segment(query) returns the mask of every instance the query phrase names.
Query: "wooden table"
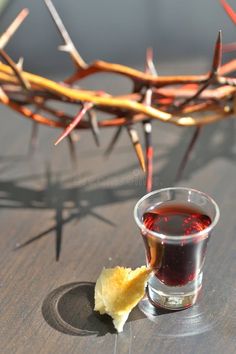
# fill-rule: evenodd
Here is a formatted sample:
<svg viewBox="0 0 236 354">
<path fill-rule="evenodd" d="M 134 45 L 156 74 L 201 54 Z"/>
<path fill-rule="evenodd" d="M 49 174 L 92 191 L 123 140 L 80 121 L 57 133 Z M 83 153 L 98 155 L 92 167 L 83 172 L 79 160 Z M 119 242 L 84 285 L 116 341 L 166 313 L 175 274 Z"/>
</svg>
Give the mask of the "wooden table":
<svg viewBox="0 0 236 354">
<path fill-rule="evenodd" d="M 93 312 L 93 298 L 94 284 L 102 268 L 120 265 L 135 267 L 145 263 L 143 243 L 133 219 L 133 208 L 135 203 L 145 192 L 144 180 L 125 130 L 114 152 L 109 158 L 104 157 L 104 151 L 113 132 L 109 129 L 101 132 L 102 147 L 97 149 L 90 132 L 82 132 L 77 148 L 78 167 L 72 166 L 65 141 L 55 149 L 52 144 L 60 132 L 40 127 L 40 146 L 33 156 L 28 155 L 28 146 L 31 124 L 5 108 L 1 108 L 0 153 L 0 221 L 1 229 L 0 248 L 0 301 L 1 305 L 0 354 L 27 353 L 59 354 L 72 353 L 127 353 L 131 354 L 191 353 L 228 353 L 236 353 L 236 294 L 235 279 L 236 257 L 236 219 L 235 212 L 236 202 L 235 129 L 233 119 L 204 128 L 184 175 L 178 185 L 196 188 L 206 192 L 216 199 L 221 209 L 221 218 L 210 242 L 204 272 L 204 288 L 202 296 L 196 306 L 188 310 L 172 313 L 159 312 L 148 319 L 138 307 L 132 313 L 122 334 L 117 335 L 108 316 L 102 319 Z M 192 134 L 191 130 L 155 123 L 154 128 L 155 153 L 154 188 L 173 186 L 177 167 Z"/>
</svg>

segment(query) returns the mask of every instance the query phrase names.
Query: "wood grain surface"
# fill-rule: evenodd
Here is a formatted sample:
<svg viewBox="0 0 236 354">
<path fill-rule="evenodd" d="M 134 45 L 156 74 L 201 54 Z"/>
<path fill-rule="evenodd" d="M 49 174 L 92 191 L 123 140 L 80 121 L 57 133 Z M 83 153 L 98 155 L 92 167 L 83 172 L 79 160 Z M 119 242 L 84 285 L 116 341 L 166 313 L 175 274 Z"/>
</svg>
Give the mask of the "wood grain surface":
<svg viewBox="0 0 236 354">
<path fill-rule="evenodd" d="M 103 266 L 109 267 L 120 265 L 135 267 L 145 263 L 144 250 L 141 238 L 133 219 L 133 208 L 135 203 L 145 192 L 145 183 L 126 131 L 109 158 L 104 157 L 104 152 L 113 133 L 110 129 L 101 132 L 102 147 L 98 150 L 90 132 L 82 132 L 77 146 L 78 166 L 72 166 L 65 141 L 56 148 L 52 145 L 60 132 L 40 127 L 40 145 L 32 157 L 28 152 L 28 147 L 31 124 L 5 108 L 0 108 L 0 250 L 0 354 L 20 353 L 25 354 L 105 353 L 153 354 L 182 353 L 211 354 L 236 353 L 236 288 L 235 279 L 236 257 L 236 220 L 235 216 L 236 198 L 236 168 L 235 119 L 221 122 L 203 129 L 191 159 L 178 185 L 196 188 L 208 193 L 218 202 L 221 212 L 220 222 L 215 230 L 209 245 L 204 272 L 204 289 L 196 306 L 187 310 L 173 313 L 159 311 L 147 317 L 138 307 L 133 311 L 121 335 L 116 335 L 109 317 L 102 318 L 93 312 L 93 298 L 94 284 Z M 193 130 L 155 123 L 153 139 L 155 143 L 154 188 L 173 186 L 179 163 Z M 140 306 L 145 309 L 144 301 Z"/>
</svg>

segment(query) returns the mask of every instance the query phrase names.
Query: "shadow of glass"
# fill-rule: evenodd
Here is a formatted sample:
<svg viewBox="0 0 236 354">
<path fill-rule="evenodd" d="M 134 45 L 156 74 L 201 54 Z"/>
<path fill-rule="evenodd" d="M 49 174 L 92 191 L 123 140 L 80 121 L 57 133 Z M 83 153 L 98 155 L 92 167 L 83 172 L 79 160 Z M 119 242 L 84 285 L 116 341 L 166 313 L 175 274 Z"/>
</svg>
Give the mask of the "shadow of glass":
<svg viewBox="0 0 236 354">
<path fill-rule="evenodd" d="M 63 333 L 71 335 L 84 336 L 92 335 L 103 336 L 108 333 L 115 334 L 116 332 L 113 325 L 111 317 L 107 315 L 101 315 L 93 310 L 94 308 L 94 291 L 95 283 L 85 282 L 80 282 L 78 283 L 72 283 L 64 285 L 56 289 L 49 294 L 44 301 L 42 307 L 42 313 L 45 320 L 51 327 Z M 135 321 L 146 317 L 137 307 L 132 312 L 127 322 Z"/>
<path fill-rule="evenodd" d="M 78 283 L 72 283 L 64 285 L 56 289 L 49 294 L 44 301 L 42 307 L 42 314 L 47 323 L 56 330 L 66 334 L 73 335 L 84 336 L 93 335 L 102 336 L 108 333 L 115 333 L 111 318 L 105 315 L 101 316 L 94 311 L 94 290 L 95 284 L 88 282 L 82 282 Z"/>
<path fill-rule="evenodd" d="M 205 286 L 200 293 L 196 304 L 189 308 L 178 311 L 172 311 L 154 307 L 150 302 L 147 297 L 140 301 L 139 308 L 150 321 L 158 325 L 158 330 L 156 334 L 158 337 L 175 338 L 199 335 L 210 331 L 222 322 L 228 310 L 228 306 L 227 295 L 219 292 L 219 289 L 215 288 L 210 284 L 205 284 Z M 162 315 L 165 315 L 165 320 L 161 320 Z M 211 301 L 214 297 L 215 301 Z"/>
</svg>

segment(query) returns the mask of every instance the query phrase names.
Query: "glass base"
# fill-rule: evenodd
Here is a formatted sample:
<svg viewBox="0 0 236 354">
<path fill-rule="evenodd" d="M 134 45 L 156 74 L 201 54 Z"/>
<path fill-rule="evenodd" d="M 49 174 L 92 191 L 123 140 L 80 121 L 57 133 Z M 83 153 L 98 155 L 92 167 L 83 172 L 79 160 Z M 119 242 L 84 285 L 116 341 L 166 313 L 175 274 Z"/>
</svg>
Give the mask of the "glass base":
<svg viewBox="0 0 236 354">
<path fill-rule="evenodd" d="M 173 286 L 168 286 L 159 281 L 157 277 L 154 275 L 149 279 L 148 284 L 147 291 L 147 295 L 150 301 L 154 306 L 159 307 L 170 310 L 181 310 L 190 307 L 194 305 L 197 299 L 200 290 L 202 286 L 202 273 L 200 273 L 196 279 L 188 283 L 184 286 L 175 287 Z"/>
</svg>

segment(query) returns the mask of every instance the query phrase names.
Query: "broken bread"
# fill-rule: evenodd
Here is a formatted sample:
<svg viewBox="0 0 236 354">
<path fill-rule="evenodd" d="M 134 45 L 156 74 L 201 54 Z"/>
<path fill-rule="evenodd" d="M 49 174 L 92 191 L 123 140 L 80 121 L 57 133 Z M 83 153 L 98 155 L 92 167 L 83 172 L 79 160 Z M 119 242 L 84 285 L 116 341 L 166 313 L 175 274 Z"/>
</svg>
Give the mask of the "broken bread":
<svg viewBox="0 0 236 354">
<path fill-rule="evenodd" d="M 113 319 L 113 323 L 118 332 L 123 332 L 123 327 L 128 318 L 129 314 L 142 298 L 144 296 L 146 284 L 152 270 L 144 266 L 140 267 L 134 270 L 118 266 L 114 268 L 103 269 L 96 283 L 95 290 L 95 306 L 94 310 L 100 312 L 100 314 L 109 314 Z"/>
</svg>

